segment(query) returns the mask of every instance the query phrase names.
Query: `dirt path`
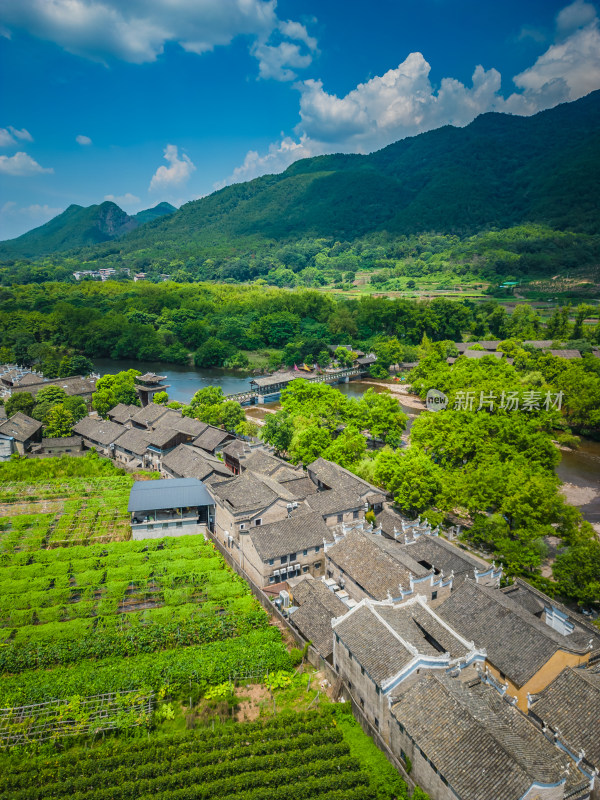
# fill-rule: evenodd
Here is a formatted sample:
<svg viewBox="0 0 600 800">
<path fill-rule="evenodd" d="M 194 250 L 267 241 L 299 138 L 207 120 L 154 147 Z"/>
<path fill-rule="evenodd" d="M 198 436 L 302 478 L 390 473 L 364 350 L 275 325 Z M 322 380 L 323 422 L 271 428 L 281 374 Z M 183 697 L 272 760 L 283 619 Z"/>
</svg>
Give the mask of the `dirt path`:
<svg viewBox="0 0 600 800">
<path fill-rule="evenodd" d="M 402 398 L 401 401 L 404 406 L 418 410 L 424 410 L 426 406 L 425 402 L 418 397 L 410 392 L 411 387 L 407 385 L 380 382 L 376 381 L 364 381 L 370 385 L 379 386 L 388 389 L 392 394 Z"/>
</svg>

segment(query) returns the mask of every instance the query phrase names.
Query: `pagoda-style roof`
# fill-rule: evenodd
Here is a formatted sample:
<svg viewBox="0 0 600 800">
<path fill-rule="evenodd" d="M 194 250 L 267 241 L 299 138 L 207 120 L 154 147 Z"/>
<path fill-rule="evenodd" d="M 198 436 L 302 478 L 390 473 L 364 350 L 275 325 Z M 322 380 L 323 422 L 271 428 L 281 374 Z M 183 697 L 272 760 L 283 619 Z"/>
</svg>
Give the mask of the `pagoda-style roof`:
<svg viewBox="0 0 600 800">
<path fill-rule="evenodd" d="M 157 384 L 167 379 L 167 376 L 160 376 L 154 373 L 149 372 L 145 374 L 135 378 L 136 383 L 144 383 Z"/>
</svg>

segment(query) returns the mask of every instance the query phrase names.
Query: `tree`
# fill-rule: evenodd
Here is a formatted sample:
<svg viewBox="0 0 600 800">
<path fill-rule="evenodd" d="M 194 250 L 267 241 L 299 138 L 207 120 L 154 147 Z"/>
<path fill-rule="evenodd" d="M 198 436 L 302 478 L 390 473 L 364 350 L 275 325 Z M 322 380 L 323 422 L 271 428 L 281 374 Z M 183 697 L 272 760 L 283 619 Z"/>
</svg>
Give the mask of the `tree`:
<svg viewBox="0 0 600 800">
<path fill-rule="evenodd" d="M 312 423 L 307 427 L 296 430 L 293 435 L 289 449 L 290 460 L 294 463 L 302 463 L 306 465 L 311 463 L 323 454 L 331 444 L 331 436 L 329 432 L 317 423 Z"/>
<path fill-rule="evenodd" d="M 412 513 L 421 513 L 435 504 L 442 487 L 442 470 L 424 453 L 413 447 L 404 452 L 385 449 L 380 452 L 375 460 L 375 481 L 392 493 L 395 501 L 404 511 Z"/>
<path fill-rule="evenodd" d="M 52 407 L 46 415 L 46 421 L 44 433 L 47 438 L 63 438 L 72 435 L 72 427 L 74 423 L 74 418 L 70 411 L 62 404 L 57 404 Z"/>
<path fill-rule="evenodd" d="M 203 367 L 207 368 L 224 366 L 223 365 L 229 353 L 229 346 L 215 337 L 211 337 L 197 349 L 194 355 L 194 362 L 197 367 Z"/>
<path fill-rule="evenodd" d="M 249 437 L 257 437 L 259 430 L 258 426 L 255 422 L 245 419 L 237 425 L 235 429 L 235 433 L 240 436 Z"/>
<path fill-rule="evenodd" d="M 5 408 L 8 418 L 18 412 L 20 412 L 30 416 L 36 402 L 30 392 L 21 392 L 12 395 L 6 402 Z"/>
<path fill-rule="evenodd" d="M 92 396 L 92 406 L 101 416 L 106 417 L 108 411 L 118 404 L 141 405 L 135 387 L 135 378 L 141 374 L 138 370 L 132 369 L 118 373 L 106 375 L 99 379 L 96 384 L 97 391 Z"/>
<path fill-rule="evenodd" d="M 169 397 L 167 391 L 161 391 L 154 394 L 152 401 L 155 404 L 166 405 L 169 401 Z"/>
<path fill-rule="evenodd" d="M 62 404 L 67 396 L 65 391 L 62 387 L 51 385 L 38 390 L 35 399 L 35 405 L 32 412 L 32 416 L 39 421 L 44 421 L 50 409 L 58 404 Z"/>
<path fill-rule="evenodd" d="M 335 358 L 339 363 L 341 367 L 350 367 L 354 362 L 356 358 L 356 353 L 348 350 L 344 347 L 340 346 L 335 350 Z"/>
<path fill-rule="evenodd" d="M 568 548 L 558 555 L 553 566 L 553 574 L 558 583 L 560 593 L 565 597 L 581 604 L 597 604 L 600 600 L 600 542 L 591 538 L 589 541 Z"/>
<path fill-rule="evenodd" d="M 63 400 L 62 404 L 71 414 L 75 423 L 86 416 L 88 412 L 88 409 L 85 401 L 79 396 L 75 395 L 73 396 L 68 396 Z"/>
<path fill-rule="evenodd" d="M 279 456 L 286 453 L 289 449 L 294 432 L 294 425 L 292 416 L 286 410 L 281 410 L 273 414 L 266 414 L 265 423 L 260 432 L 261 439 L 272 445 Z"/>
<path fill-rule="evenodd" d="M 345 468 L 350 469 L 364 458 L 367 450 L 366 438 L 355 428 L 347 427 L 329 446 L 323 454 L 323 457 L 340 465 Z"/>
</svg>

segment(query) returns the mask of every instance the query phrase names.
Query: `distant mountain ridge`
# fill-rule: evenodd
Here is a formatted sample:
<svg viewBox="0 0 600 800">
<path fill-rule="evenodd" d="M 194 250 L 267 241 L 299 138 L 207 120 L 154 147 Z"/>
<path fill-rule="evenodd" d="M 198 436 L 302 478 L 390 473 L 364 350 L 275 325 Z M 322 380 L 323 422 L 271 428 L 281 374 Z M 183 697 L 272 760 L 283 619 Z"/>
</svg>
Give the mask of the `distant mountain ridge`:
<svg viewBox="0 0 600 800">
<path fill-rule="evenodd" d="M 145 223 L 176 211 L 175 207 L 166 202 L 160 203 L 153 208 L 142 211 L 135 215 L 130 216 L 112 201 L 105 201 L 100 204 L 87 207 L 72 204 L 66 210 L 43 225 L 32 230 L 15 239 L 0 243 L 0 256 L 6 254 L 10 257 L 21 257 L 33 258 L 44 255 L 86 247 L 117 239 L 134 230 Z"/>
<path fill-rule="evenodd" d="M 540 222 L 556 228 L 600 234 L 600 90 L 581 99 L 528 117 L 491 113 L 481 115 L 463 129 L 447 126 L 402 140 L 369 155 L 327 155 L 297 161 L 281 174 L 264 176 L 245 183 L 232 185 L 138 227 L 116 206 L 105 214 L 107 203 L 80 210 L 77 219 L 70 209 L 40 228 L 9 242 L 0 243 L 0 257 L 48 253 L 98 244 L 94 251 L 101 258 L 104 241 L 117 239 L 120 252 L 182 253 L 207 258 L 213 253 L 233 253 L 270 246 L 273 241 L 291 241 L 305 237 L 329 237 L 352 240 L 371 233 L 386 232 L 392 235 L 433 232 L 469 235 L 492 228 L 504 228 L 527 222 Z M 94 226 L 88 216 L 103 220 Z"/>
</svg>

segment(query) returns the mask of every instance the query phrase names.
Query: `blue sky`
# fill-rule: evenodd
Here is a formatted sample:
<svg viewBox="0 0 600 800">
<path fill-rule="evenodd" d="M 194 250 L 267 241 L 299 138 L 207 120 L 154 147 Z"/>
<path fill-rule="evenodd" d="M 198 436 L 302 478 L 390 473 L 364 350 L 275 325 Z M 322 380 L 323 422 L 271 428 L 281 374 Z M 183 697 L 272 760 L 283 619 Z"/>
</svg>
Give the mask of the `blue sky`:
<svg viewBox="0 0 600 800">
<path fill-rule="evenodd" d="M 471 0 L 375 0 L 369 3 L 333 0 L 76 0 L 3 0 L 0 17 L 0 239 L 10 238 L 44 222 L 72 203 L 88 205 L 112 198 L 130 214 L 166 199 L 176 205 L 203 196 L 226 184 L 282 170 L 298 158 L 329 152 L 369 152 L 406 136 L 446 124 L 464 125 L 486 110 L 528 115 L 600 88 L 600 32 L 597 6 L 584 0 L 568 4 L 551 0 L 507 0 L 494 4 Z"/>
</svg>

